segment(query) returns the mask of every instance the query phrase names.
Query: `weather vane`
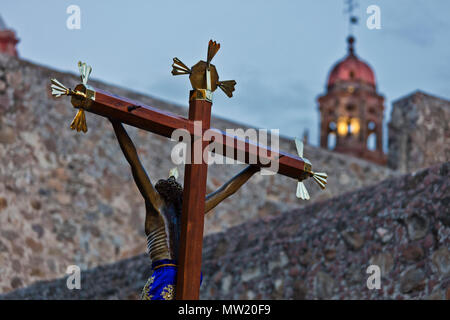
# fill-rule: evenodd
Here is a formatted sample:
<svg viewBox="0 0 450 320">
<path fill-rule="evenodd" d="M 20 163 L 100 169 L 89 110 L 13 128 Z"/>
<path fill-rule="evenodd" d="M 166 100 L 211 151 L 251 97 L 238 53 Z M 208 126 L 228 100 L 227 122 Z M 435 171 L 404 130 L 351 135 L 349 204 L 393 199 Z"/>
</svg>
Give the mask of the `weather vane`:
<svg viewBox="0 0 450 320">
<path fill-rule="evenodd" d="M 358 17 L 352 13 L 358 7 L 358 3 L 357 3 L 353 0 L 345 0 L 346 7 L 345 12 L 345 13 L 349 15 L 349 34 L 351 35 L 353 30 L 352 27 L 358 23 Z"/>
</svg>

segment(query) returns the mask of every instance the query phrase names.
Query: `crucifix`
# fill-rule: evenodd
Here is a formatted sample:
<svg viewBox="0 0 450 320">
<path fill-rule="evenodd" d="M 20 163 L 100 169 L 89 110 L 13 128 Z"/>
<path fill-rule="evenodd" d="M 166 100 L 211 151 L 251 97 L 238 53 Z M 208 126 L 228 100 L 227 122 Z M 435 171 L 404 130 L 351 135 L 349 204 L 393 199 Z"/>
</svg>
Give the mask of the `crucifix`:
<svg viewBox="0 0 450 320">
<path fill-rule="evenodd" d="M 87 84 L 92 68 L 85 63 L 78 62 L 81 81 L 74 89 L 68 88 L 55 79 L 51 79 L 52 96 L 59 97 L 65 95 L 71 97 L 71 103 L 78 111 L 70 126 L 73 130 L 87 132 L 85 111 L 108 118 L 111 122 L 121 148 L 132 169 L 133 177 L 145 201 L 147 215 L 145 223 L 148 247 L 152 261 L 158 262 L 153 268 L 155 274 L 146 285 L 147 291 L 155 289 L 155 275 L 164 268 L 170 273 L 172 267 L 177 267 L 172 275 L 176 282 L 168 285 L 157 293 L 164 298 L 172 298 L 189 300 L 198 299 L 201 280 L 201 262 L 204 219 L 204 215 L 226 198 L 232 195 L 255 173 L 263 168 L 298 180 L 296 196 L 302 199 L 309 200 L 309 195 L 302 181 L 311 176 L 323 190 L 327 182 L 327 175 L 323 173 L 313 172 L 311 163 L 303 157 L 303 144 L 299 139 L 295 139 L 298 156 L 271 149 L 264 145 L 240 138 L 210 127 L 212 100 L 213 92 L 218 88 L 222 89 L 228 97 L 232 97 L 236 81 L 220 81 L 216 68 L 211 61 L 220 48 L 220 44 L 210 40 L 206 61 L 201 61 L 189 68 L 177 58 L 173 58 L 172 75 L 188 74 L 193 88 L 189 96 L 189 117 L 186 118 L 121 97 L 93 87 Z M 140 162 L 134 145 L 122 125 L 123 123 L 169 138 L 176 129 L 184 129 L 193 138 L 190 143 L 190 159 L 186 159 L 184 182 L 184 189 L 176 182 L 177 172 L 172 170 L 167 180 L 160 180 L 154 187 Z M 201 143 L 201 153 L 215 143 L 214 153 L 244 162 L 249 165 L 217 190 L 206 196 L 206 186 L 208 163 L 202 155 L 200 162 L 195 161 L 195 143 Z M 208 129 L 217 139 L 204 139 L 203 135 Z M 268 164 L 272 161 L 277 161 L 276 169 Z M 197 129 L 199 121 L 201 125 L 200 133 Z M 155 298 L 153 293 L 146 298 Z"/>
</svg>

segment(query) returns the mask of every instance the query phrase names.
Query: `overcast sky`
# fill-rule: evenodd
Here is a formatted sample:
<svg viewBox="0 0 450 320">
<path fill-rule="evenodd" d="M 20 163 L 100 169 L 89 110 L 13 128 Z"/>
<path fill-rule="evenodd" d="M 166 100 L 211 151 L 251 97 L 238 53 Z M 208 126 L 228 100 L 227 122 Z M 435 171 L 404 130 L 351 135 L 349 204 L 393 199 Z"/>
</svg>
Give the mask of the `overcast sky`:
<svg viewBox="0 0 450 320">
<path fill-rule="evenodd" d="M 59 1 L 43 0 L 37 1 L 12 0 L 0 2 L 0 13 L 7 25 L 15 29 L 21 41 L 17 48 L 22 58 L 57 69 L 77 73 L 77 60 L 86 61 L 94 67 L 91 77 L 186 106 L 190 87 L 187 77 L 174 77 L 170 74 L 172 58 L 176 56 L 190 66 L 205 58 L 208 40 L 212 38 L 221 43 L 221 49 L 214 59 L 221 79 L 235 79 L 237 83 L 234 97 L 230 100 L 218 90 L 214 97 L 213 114 L 259 127 L 280 129 L 280 134 L 288 136 L 301 136 L 305 128 L 309 130 L 311 144 L 318 145 L 319 116 L 316 97 L 323 93 L 330 68 L 346 54 L 347 46 L 345 40 L 348 34 L 348 19 L 344 12 L 344 0 L 294 1 L 250 1 L 246 0 L 208 1 L 130 1 L 83 0 Z M 361 19 L 354 32 L 357 39 L 355 52 L 374 68 L 379 92 L 386 97 L 385 119 L 389 119 L 392 101 L 419 89 L 429 93 L 450 99 L 450 23 L 448 17 L 450 10 L 450 0 L 402 0 L 360 1 L 355 13 Z M 366 8 L 373 3 L 381 8 L 381 30 L 369 30 L 366 26 Z M 66 27 L 67 7 L 73 3 L 81 8 L 81 30 L 70 30 Z"/>
</svg>

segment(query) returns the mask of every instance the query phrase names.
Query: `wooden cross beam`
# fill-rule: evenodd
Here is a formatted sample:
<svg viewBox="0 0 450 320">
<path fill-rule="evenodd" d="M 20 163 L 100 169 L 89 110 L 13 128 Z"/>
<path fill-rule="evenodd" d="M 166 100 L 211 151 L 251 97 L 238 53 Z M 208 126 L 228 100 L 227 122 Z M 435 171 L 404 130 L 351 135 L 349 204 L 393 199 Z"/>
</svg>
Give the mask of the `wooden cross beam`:
<svg viewBox="0 0 450 320">
<path fill-rule="evenodd" d="M 277 173 L 293 178 L 298 180 L 297 196 L 309 200 L 309 195 L 301 181 L 312 176 L 321 188 L 325 188 L 326 174 L 312 172 L 311 162 L 303 158 L 303 146 L 296 140 L 299 156 L 273 150 L 266 146 L 239 138 L 210 127 L 212 100 L 212 93 L 218 86 L 231 98 L 236 81 L 220 81 L 215 66 L 209 63 L 221 46 L 210 40 L 207 61 L 201 61 L 191 68 L 186 67 L 179 59 L 174 58 L 172 75 L 189 74 L 191 83 L 194 89 L 190 92 L 188 119 L 172 113 L 163 111 L 89 86 L 87 82 L 92 69 L 84 63 L 79 63 L 81 82 L 73 90 L 66 87 L 55 79 L 52 79 L 52 94 L 56 97 L 67 95 L 71 96 L 72 105 L 79 110 L 71 125 L 71 129 L 87 132 L 84 110 L 166 137 L 171 137 L 173 132 L 178 129 L 185 129 L 191 136 L 191 150 L 193 150 L 196 139 L 202 139 L 202 152 L 213 141 L 203 139 L 195 130 L 195 121 L 200 121 L 202 127 L 201 136 L 208 129 L 214 131 L 220 139 L 215 140 L 214 152 L 218 154 L 271 170 L 267 164 L 271 161 L 278 161 Z M 207 171 L 208 165 L 202 155 L 200 164 L 193 161 L 194 152 L 191 152 L 191 160 L 185 166 L 181 238 L 180 243 L 176 294 L 177 299 L 199 299 L 200 275 L 204 219 Z"/>
<path fill-rule="evenodd" d="M 194 122 L 181 116 L 149 106 L 143 104 L 124 97 L 117 96 L 106 91 L 89 86 L 89 90 L 84 86 L 79 85 L 75 88 L 81 92 L 91 91 L 96 100 L 86 99 L 82 96 L 72 95 L 72 101 L 73 105 L 95 114 L 108 118 L 112 118 L 134 127 L 166 137 L 170 138 L 174 130 L 181 129 L 186 129 L 194 138 Z M 250 159 L 257 159 L 257 166 L 264 167 L 274 158 L 278 158 L 279 162 L 279 168 L 278 173 L 292 178 L 297 179 L 305 172 L 312 172 L 309 161 L 303 158 L 280 151 L 276 152 L 272 151 L 269 147 L 228 134 L 218 129 L 210 128 L 210 130 L 215 131 L 223 137 L 215 142 L 220 146 L 214 149 L 215 153 L 226 156 L 226 149 L 239 150 L 244 152 L 245 158 L 245 163 L 249 164 Z M 234 160 L 238 160 L 238 152 L 234 152 L 227 155 Z"/>
</svg>

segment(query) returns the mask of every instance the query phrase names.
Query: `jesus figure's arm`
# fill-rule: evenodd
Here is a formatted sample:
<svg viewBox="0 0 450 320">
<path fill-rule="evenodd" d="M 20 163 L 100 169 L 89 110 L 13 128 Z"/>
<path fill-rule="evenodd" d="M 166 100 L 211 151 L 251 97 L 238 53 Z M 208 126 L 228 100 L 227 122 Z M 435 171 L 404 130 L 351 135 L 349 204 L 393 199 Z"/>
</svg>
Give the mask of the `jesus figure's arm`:
<svg viewBox="0 0 450 320">
<path fill-rule="evenodd" d="M 205 210 L 205 214 L 215 207 L 221 202 L 233 194 L 246 182 L 257 172 L 260 170 L 257 166 L 250 165 L 244 169 L 215 191 L 211 193 L 206 196 Z"/>
<path fill-rule="evenodd" d="M 133 177 L 138 188 L 145 200 L 151 203 L 152 206 L 156 209 L 160 201 L 160 197 L 151 182 L 147 174 L 140 161 L 135 147 L 132 141 L 128 135 L 126 131 L 120 122 L 110 119 L 112 124 L 121 149 L 131 167 Z"/>
</svg>

